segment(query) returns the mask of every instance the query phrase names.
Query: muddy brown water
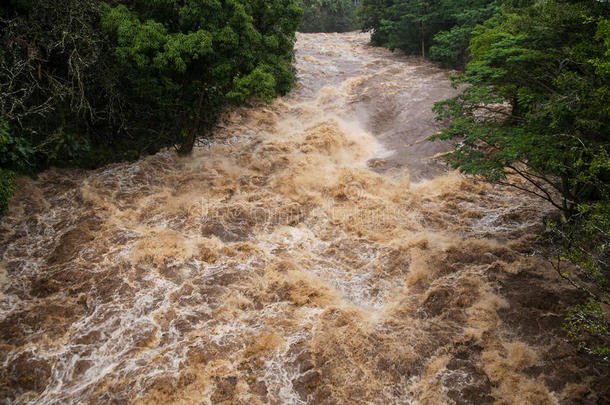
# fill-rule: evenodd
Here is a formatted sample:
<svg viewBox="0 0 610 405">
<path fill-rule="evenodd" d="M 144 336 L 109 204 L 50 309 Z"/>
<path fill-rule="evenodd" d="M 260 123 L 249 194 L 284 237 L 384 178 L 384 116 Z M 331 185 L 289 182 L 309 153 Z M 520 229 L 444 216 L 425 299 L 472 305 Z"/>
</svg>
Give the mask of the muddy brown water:
<svg viewBox="0 0 610 405">
<path fill-rule="evenodd" d="M 180 158 L 169 150 L 133 163 L 117 164 L 91 172 L 50 170 L 35 180 L 21 178 L 8 216 L 2 220 L 0 242 L 0 396 L 2 403 L 353 404 L 509 404 L 604 403 L 609 396 L 608 366 L 579 353 L 562 339 L 561 324 L 567 308 L 584 298 L 558 281 L 545 260 L 537 254 L 536 238 L 542 217 L 551 211 L 544 204 L 507 190 L 472 181 L 446 169 L 438 157 L 451 145 L 425 141 L 440 128 L 430 111 L 433 102 L 453 95 L 448 72 L 424 61 L 368 46 L 368 34 L 299 34 L 297 45 L 298 84 L 290 94 L 268 105 L 258 104 L 232 111 L 219 126 L 212 141 L 199 146 L 191 158 Z"/>
</svg>

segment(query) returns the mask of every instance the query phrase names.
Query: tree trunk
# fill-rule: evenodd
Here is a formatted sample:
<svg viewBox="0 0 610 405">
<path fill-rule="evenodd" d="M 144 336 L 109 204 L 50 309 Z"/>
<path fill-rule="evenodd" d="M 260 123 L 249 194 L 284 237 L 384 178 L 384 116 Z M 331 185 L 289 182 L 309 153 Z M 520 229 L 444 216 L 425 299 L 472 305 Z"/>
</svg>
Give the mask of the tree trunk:
<svg viewBox="0 0 610 405">
<path fill-rule="evenodd" d="M 516 95 L 510 99 L 511 109 L 511 115 L 513 116 L 508 119 L 512 121 L 517 121 L 522 117 L 523 113 L 522 109 L 518 101 L 518 99 Z"/>
<path fill-rule="evenodd" d="M 421 24 L 421 46 L 422 58 L 425 58 L 425 42 L 424 31 L 425 33 L 424 27 L 424 23 L 422 19 Z"/>
<path fill-rule="evenodd" d="M 180 148 L 178 152 L 181 155 L 190 155 L 193 149 L 199 127 L 204 94 L 205 92 L 205 88 L 202 88 L 199 97 L 197 110 L 196 115 L 194 119 L 193 125 L 191 129 L 182 143 Z"/>
<path fill-rule="evenodd" d="M 562 209 L 565 219 L 568 220 L 575 214 L 575 199 L 570 190 L 569 178 L 565 175 L 561 175 L 561 183 L 562 205 Z"/>
</svg>

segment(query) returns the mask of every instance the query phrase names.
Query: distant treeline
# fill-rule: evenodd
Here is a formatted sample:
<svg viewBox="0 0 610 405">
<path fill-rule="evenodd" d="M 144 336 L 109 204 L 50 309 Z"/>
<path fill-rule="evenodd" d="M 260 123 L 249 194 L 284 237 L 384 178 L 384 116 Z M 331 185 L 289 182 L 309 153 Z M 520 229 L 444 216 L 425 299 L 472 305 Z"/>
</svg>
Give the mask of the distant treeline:
<svg viewBox="0 0 610 405">
<path fill-rule="evenodd" d="M 12 192 L 15 173 L 33 174 L 49 166 L 93 167 L 109 162 L 135 158 L 174 144 L 182 153 L 189 153 L 197 135 L 204 134 L 212 126 L 227 103 L 241 103 L 253 95 L 267 101 L 290 90 L 294 80 L 293 56 L 294 34 L 302 19 L 302 9 L 298 0 L 109 0 L 105 2 L 97 0 L 7 0 L 0 7 L 0 213 L 6 210 L 8 197 Z"/>
<path fill-rule="evenodd" d="M 298 30 L 302 32 L 343 32 L 356 30 L 360 27 L 357 21 L 356 13 L 360 0 L 300 0 L 304 11 L 303 21 Z"/>
<path fill-rule="evenodd" d="M 468 60 L 468 49 L 470 37 L 474 28 L 499 12 L 501 0 L 363 0 L 359 15 L 361 23 L 363 29 L 372 30 L 372 44 L 394 49 L 400 49 L 409 54 L 417 54 L 442 62 L 448 67 L 463 68 Z"/>
</svg>

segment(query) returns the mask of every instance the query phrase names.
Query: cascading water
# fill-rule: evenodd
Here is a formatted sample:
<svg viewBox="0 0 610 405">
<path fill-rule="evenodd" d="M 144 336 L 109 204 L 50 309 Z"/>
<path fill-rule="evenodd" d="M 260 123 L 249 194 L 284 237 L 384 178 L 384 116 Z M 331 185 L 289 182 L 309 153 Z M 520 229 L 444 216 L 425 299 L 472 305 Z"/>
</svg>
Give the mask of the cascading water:
<svg viewBox="0 0 610 405">
<path fill-rule="evenodd" d="M 610 384 L 561 339 L 560 328 L 566 305 L 581 299 L 577 293 L 558 283 L 548 265 L 533 251 L 541 218 L 548 210 L 538 201 L 467 179 L 447 170 L 438 158 L 451 145 L 425 141 L 439 129 L 430 110 L 433 102 L 456 94 L 449 84 L 449 73 L 426 62 L 368 46 L 368 34 L 299 34 L 297 46 L 298 83 L 292 93 L 270 105 L 259 104 L 231 112 L 218 127 L 210 144 L 202 145 L 187 159 L 168 150 L 134 163 L 115 164 L 92 172 L 51 170 L 34 180 L 22 178 L 8 217 L 2 219 L 0 245 L 0 395 L 5 403 L 208 403 L 271 404 L 554 403 L 583 398 L 598 402 Z"/>
</svg>

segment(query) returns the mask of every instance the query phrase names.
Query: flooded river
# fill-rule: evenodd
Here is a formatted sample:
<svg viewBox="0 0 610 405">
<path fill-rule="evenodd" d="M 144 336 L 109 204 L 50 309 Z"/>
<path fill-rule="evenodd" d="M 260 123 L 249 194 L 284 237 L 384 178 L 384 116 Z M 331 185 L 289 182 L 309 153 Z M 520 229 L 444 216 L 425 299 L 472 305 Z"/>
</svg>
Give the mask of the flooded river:
<svg viewBox="0 0 610 405">
<path fill-rule="evenodd" d="M 9 214 L 0 224 L 0 397 L 4 403 L 268 404 L 489 404 L 602 403 L 608 390 L 607 371 L 563 341 L 561 327 L 567 306 L 583 298 L 560 282 L 537 250 L 536 236 L 550 207 L 513 192 L 473 181 L 447 169 L 440 158 L 450 144 L 425 140 L 441 128 L 430 110 L 434 102 L 455 95 L 448 76 L 452 73 L 427 62 L 369 46 L 367 33 L 297 35 L 298 82 L 292 92 L 268 105 L 258 103 L 234 110 L 222 120 L 210 141 L 203 142 L 188 159 L 167 150 L 133 163 L 117 164 L 93 171 L 49 170 L 36 180 L 21 178 Z"/>
</svg>

